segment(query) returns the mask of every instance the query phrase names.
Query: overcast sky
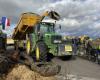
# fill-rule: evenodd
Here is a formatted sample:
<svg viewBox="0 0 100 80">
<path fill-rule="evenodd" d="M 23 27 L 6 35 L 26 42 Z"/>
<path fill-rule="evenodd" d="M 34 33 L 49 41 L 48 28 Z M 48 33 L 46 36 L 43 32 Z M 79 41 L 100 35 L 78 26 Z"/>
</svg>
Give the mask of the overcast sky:
<svg viewBox="0 0 100 80">
<path fill-rule="evenodd" d="M 99 36 L 100 34 L 100 0 L 0 0 L 0 17 L 5 16 L 9 17 L 11 20 L 11 24 L 12 24 L 11 29 L 7 29 L 8 32 L 6 33 L 11 33 L 10 31 L 14 29 L 12 27 L 14 27 L 18 21 L 20 14 L 24 12 L 34 12 L 40 14 L 41 14 L 46 11 L 49 10 L 54 10 L 58 12 L 61 16 L 61 20 L 57 23 L 62 25 L 62 32 L 63 32 L 70 35 L 79 35 L 88 34 L 90 36 Z"/>
</svg>

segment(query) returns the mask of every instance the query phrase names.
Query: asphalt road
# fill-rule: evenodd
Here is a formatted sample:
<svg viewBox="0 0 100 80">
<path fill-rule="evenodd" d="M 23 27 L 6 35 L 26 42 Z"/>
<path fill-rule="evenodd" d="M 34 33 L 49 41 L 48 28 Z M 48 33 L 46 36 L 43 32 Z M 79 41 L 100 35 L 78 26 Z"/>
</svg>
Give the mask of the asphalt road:
<svg viewBox="0 0 100 80">
<path fill-rule="evenodd" d="M 89 77 L 89 79 L 83 79 L 86 80 L 90 80 L 91 77 L 91 80 L 94 79 L 92 80 L 97 80 L 95 79 L 100 80 L 100 65 L 97 64 L 87 60 L 77 57 L 76 60 L 71 60 L 73 59 L 69 60 L 66 60 L 64 61 L 58 58 L 54 58 L 53 61 L 54 62 L 60 65 L 61 65 L 61 72 L 60 72 L 58 76 L 57 74 L 57 77 L 60 76 L 66 77 L 66 75 L 73 75 L 81 77 Z M 76 79 L 74 80 L 79 80 L 77 79 Z M 62 78 L 60 79 L 63 80 Z M 66 79 L 65 79 L 64 80 L 68 80 Z"/>
</svg>

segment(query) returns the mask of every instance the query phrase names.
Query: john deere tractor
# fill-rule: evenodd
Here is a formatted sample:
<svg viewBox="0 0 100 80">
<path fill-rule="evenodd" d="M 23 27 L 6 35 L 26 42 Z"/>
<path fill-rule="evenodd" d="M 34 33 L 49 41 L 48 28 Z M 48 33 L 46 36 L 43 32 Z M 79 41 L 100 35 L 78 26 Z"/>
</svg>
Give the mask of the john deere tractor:
<svg viewBox="0 0 100 80">
<path fill-rule="evenodd" d="M 41 16 L 37 14 L 29 12 L 27 13 L 23 13 L 21 16 L 21 18 L 17 26 L 14 31 L 13 35 L 13 39 L 16 40 L 18 40 L 20 42 L 22 40 L 26 40 L 26 50 L 27 54 L 32 55 L 32 58 L 33 56 L 36 60 L 40 61 L 44 60 L 42 61 L 48 60 L 46 59 L 50 56 L 47 57 L 47 54 L 50 53 L 54 55 L 55 56 L 61 56 L 66 55 L 66 52 L 68 48 L 69 50 L 67 43 L 66 45 L 62 43 L 62 36 L 55 32 L 55 27 L 56 27 L 55 23 L 47 22 L 43 22 L 41 21 L 45 18 L 43 17 L 49 17 L 55 20 L 59 20 L 60 18 L 59 14 L 57 12 L 53 11 L 48 12 L 48 11 L 46 12 Z M 59 28 L 61 27 L 60 25 Z"/>
</svg>

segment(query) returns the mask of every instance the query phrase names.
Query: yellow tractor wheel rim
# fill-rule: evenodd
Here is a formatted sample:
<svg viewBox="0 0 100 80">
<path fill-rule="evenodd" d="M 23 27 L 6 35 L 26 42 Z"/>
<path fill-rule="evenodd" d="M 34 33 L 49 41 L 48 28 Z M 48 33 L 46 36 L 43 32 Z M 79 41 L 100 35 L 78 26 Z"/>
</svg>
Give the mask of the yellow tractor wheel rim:
<svg viewBox="0 0 100 80">
<path fill-rule="evenodd" d="M 37 46 L 36 51 L 36 60 L 39 60 L 40 56 L 39 48 Z"/>
<path fill-rule="evenodd" d="M 27 44 L 27 52 L 29 55 L 30 49 L 30 41 L 28 39 Z"/>
</svg>

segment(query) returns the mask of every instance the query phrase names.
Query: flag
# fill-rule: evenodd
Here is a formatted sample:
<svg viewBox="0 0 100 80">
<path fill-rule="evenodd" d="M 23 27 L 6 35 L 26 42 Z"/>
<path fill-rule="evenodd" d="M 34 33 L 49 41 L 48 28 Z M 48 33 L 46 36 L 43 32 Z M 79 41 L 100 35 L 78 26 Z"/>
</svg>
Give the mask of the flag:
<svg viewBox="0 0 100 80">
<path fill-rule="evenodd" d="M 5 28 L 6 17 L 2 17 L 2 21 L 1 19 L 2 25 L 2 29 L 6 29 Z"/>
<path fill-rule="evenodd" d="M 10 26 L 10 19 L 8 18 L 6 18 L 6 25 L 7 27 Z"/>
<path fill-rule="evenodd" d="M 10 26 L 10 20 L 8 18 L 4 17 L 3 16 L 1 21 L 2 25 L 2 29 L 6 30 L 4 29 L 9 26 Z"/>
</svg>

